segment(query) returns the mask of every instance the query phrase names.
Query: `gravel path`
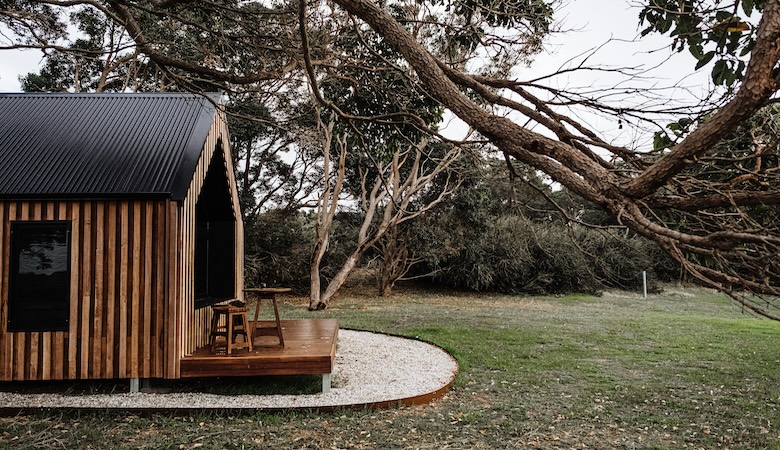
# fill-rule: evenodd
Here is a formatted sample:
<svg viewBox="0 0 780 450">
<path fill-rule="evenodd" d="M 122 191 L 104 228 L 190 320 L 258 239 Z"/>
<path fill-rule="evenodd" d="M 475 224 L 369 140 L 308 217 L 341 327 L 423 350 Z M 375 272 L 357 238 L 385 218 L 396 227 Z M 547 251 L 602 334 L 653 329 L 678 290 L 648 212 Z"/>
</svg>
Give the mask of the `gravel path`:
<svg viewBox="0 0 780 450">
<path fill-rule="evenodd" d="M 0 407 L 13 408 L 63 408 L 186 409 L 231 408 L 268 409 L 334 407 L 377 403 L 411 398 L 433 393 L 447 386 L 454 378 L 458 369 L 456 361 L 442 349 L 419 341 L 374 333 L 340 329 L 331 392 L 307 395 L 238 395 L 234 396 L 196 393 L 108 394 L 86 395 L 36 394 L 22 394 L 10 392 L 0 392 Z"/>
</svg>

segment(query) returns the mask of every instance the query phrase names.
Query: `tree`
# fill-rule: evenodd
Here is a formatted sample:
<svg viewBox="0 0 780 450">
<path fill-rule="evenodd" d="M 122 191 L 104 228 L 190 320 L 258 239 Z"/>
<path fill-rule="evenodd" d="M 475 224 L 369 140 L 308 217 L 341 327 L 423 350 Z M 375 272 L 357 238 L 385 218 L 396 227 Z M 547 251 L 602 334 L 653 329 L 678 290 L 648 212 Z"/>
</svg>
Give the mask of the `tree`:
<svg viewBox="0 0 780 450">
<path fill-rule="evenodd" d="M 346 13 L 359 39 L 357 45 L 387 61 L 381 69 L 394 71 L 423 86 L 428 97 L 457 116 L 500 151 L 528 165 L 609 214 L 619 223 L 658 244 L 700 281 L 728 293 L 749 310 L 779 320 L 780 268 L 775 257 L 780 247 L 780 230 L 775 219 L 760 223 L 741 219 L 755 208 L 774 207 L 780 200 L 776 172 L 762 172 L 765 183 L 754 186 L 731 182 L 745 174 L 737 170 L 740 154 L 726 154 L 724 177 L 707 177 L 700 162 L 716 150 L 717 144 L 775 99 L 780 81 L 777 66 L 780 59 L 780 3 L 761 1 L 724 2 L 720 0 L 647 2 L 641 17 L 650 31 L 671 35 L 675 49 L 689 49 L 699 65 L 713 60 L 713 79 L 726 88 L 709 103 L 686 109 L 661 106 L 670 99 L 647 103 L 607 103 L 607 94 L 560 89 L 546 83 L 551 77 L 522 81 L 513 70 L 531 57 L 549 28 L 552 9 L 548 3 L 531 0 L 508 2 L 477 0 L 386 1 L 352 0 L 266 4 L 231 1 L 214 2 L 163 0 L 146 2 L 114 0 L 85 2 L 127 28 L 138 51 L 173 76 L 225 86 L 248 86 L 268 80 L 299 76 L 301 69 L 325 68 L 335 75 L 354 70 L 358 61 L 331 60 L 318 44 L 319 34 L 305 25 L 306 17 L 317 17 L 325 35 Z M 681 127 L 675 139 L 652 148 L 630 148 L 613 144 L 566 110 L 575 104 L 618 119 L 630 119 L 652 125 L 674 113 Z M 315 87 L 319 102 L 341 117 L 362 121 L 408 123 L 434 135 L 436 131 L 412 114 L 376 111 L 366 116 Z M 12 6 L 36 12 L 33 19 L 8 13 L 0 15 L 21 37 L 41 46 L 49 45 L 44 32 L 30 37 L 29 29 L 57 29 L 35 18 L 46 16 L 56 1 L 40 5 L 15 0 Z M 665 221 L 666 212 L 682 212 L 720 219 L 709 226 L 686 230 L 676 221 Z M 146 15 L 158 16 L 166 26 L 143 26 Z M 610 72 L 631 78 L 638 74 L 629 68 Z M 563 70 L 600 70 L 582 65 Z M 201 54 L 194 62 L 181 55 Z M 761 300 L 742 292 L 770 296 Z M 626 90 L 618 84 L 615 94 Z M 367 72 L 373 67 L 358 65 Z"/>
<path fill-rule="evenodd" d="M 679 272 L 669 260 L 659 256 L 660 250 L 651 242 L 611 222 L 606 215 L 597 216 L 590 205 L 565 190 L 552 191 L 535 172 L 516 162 L 512 164 L 513 177 L 507 177 L 506 162 L 490 154 L 486 157 L 469 158 L 469 170 L 463 170 L 465 180 L 456 192 L 419 221 L 411 224 L 407 244 L 409 252 L 419 256 L 418 264 L 412 276 L 431 279 L 440 284 L 459 289 L 538 294 L 581 292 L 599 292 L 606 288 L 641 290 L 641 273 L 648 270 L 653 280 L 679 277 Z"/>
<path fill-rule="evenodd" d="M 557 114 L 549 103 L 529 93 L 528 83 L 465 72 L 437 58 L 386 10 L 372 2 L 363 0 L 336 0 L 338 4 L 362 20 L 396 48 L 414 69 L 421 82 L 430 88 L 431 94 L 505 153 L 549 175 L 552 179 L 604 209 L 637 233 L 655 241 L 697 278 L 730 294 L 746 307 L 760 314 L 777 319 L 777 304 L 740 295 L 737 289 L 744 288 L 758 294 L 779 295 L 780 273 L 774 257 L 780 247 L 777 224 L 757 229 L 730 222 L 729 229 L 696 233 L 682 231 L 669 224 L 655 220 L 652 208 L 696 209 L 749 207 L 762 204 L 776 204 L 780 195 L 777 189 L 758 191 L 729 189 L 724 183 L 708 186 L 704 197 L 699 190 L 695 196 L 677 186 L 690 186 L 690 179 L 682 174 L 739 125 L 771 101 L 779 86 L 775 68 L 780 58 L 780 4 L 772 1 L 763 6 L 763 14 L 755 33 L 755 40 L 740 84 L 717 111 L 665 152 L 639 152 L 613 146 L 599 139 L 597 134 L 571 118 Z M 510 109 L 549 129 L 558 139 L 551 139 L 503 116 L 496 114 L 484 105 Z M 624 170 L 593 152 L 594 146 L 632 164 L 630 170 Z M 681 10 L 678 15 L 695 14 L 705 7 L 726 8 L 717 2 L 705 5 L 697 2 L 690 10 Z M 696 254 L 712 258 L 715 265 L 698 263 L 685 255 Z M 479 102 L 469 97 L 467 93 L 479 98 Z"/>
<path fill-rule="evenodd" d="M 74 25 L 78 31 L 78 36 L 70 42 L 59 44 L 54 52 L 49 52 L 46 56 L 44 64 L 39 73 L 30 73 L 20 78 L 23 90 L 27 92 L 112 92 L 154 90 L 160 90 L 165 87 L 154 66 L 141 58 L 123 27 L 91 8 L 82 8 L 70 14 L 70 23 Z M 57 34 L 58 40 L 65 39 L 65 34 Z"/>
<path fill-rule="evenodd" d="M 262 91 L 245 93 L 236 92 L 230 93 L 226 104 L 238 191 L 244 218 L 251 222 L 265 211 L 274 210 L 276 214 L 289 214 L 303 207 L 312 206 L 311 199 L 319 178 L 318 152 L 312 150 L 302 137 L 308 133 L 311 125 L 309 117 L 311 106 L 298 98 L 290 99 L 294 94 L 284 96 L 271 93 L 273 89 L 263 89 Z"/>
<path fill-rule="evenodd" d="M 334 136 L 335 116 L 327 125 L 318 114 L 318 130 L 321 140 L 323 174 L 322 185 L 317 201 L 315 232 L 315 245 L 311 255 L 310 274 L 310 300 L 309 309 L 322 309 L 318 306 L 324 303 L 321 297 L 321 286 L 320 273 L 321 263 L 327 250 L 333 227 L 346 174 L 345 163 L 347 152 L 347 144 L 344 138 L 340 136 Z M 333 149 L 337 150 L 337 164 L 331 161 Z"/>
<path fill-rule="evenodd" d="M 426 138 L 415 144 L 409 142 L 405 148 L 394 149 L 398 139 L 390 136 L 385 143 L 376 142 L 377 148 L 366 148 L 364 141 L 371 133 L 363 132 L 357 127 L 352 127 L 350 131 L 359 133 L 359 139 L 355 139 L 352 133 L 345 130 L 338 134 L 334 115 L 326 125 L 318 113 L 318 128 L 323 157 L 322 161 L 323 173 L 322 188 L 317 201 L 316 242 L 312 255 L 310 271 L 310 310 L 323 309 L 343 285 L 364 254 L 389 233 L 393 233 L 402 224 L 422 215 L 449 195 L 458 184 L 457 175 L 452 172 L 451 167 L 461 154 L 460 148 L 444 145 L 430 145 Z M 340 267 L 321 294 L 320 266 L 328 245 L 342 193 L 347 190 L 347 156 L 350 149 L 353 155 L 353 189 L 359 192 L 353 197 L 359 202 L 362 220 L 358 228 L 357 239 Z M 433 181 L 443 178 L 434 189 Z M 422 200 L 424 193 L 428 199 Z M 372 130 L 375 137 L 378 131 Z"/>
<path fill-rule="evenodd" d="M 410 144 L 407 148 L 393 153 L 389 161 L 380 161 L 376 163 L 375 171 L 364 170 L 361 179 L 361 194 L 360 198 L 363 220 L 359 228 L 355 246 L 340 269 L 329 283 L 319 302 L 310 304 L 309 309 L 322 309 L 342 286 L 363 255 L 389 232 L 393 232 L 402 224 L 422 215 L 449 195 L 458 184 L 457 175 L 450 172 L 450 166 L 460 157 L 460 147 L 448 148 L 440 158 L 432 158 L 429 154 L 428 142 L 425 140 L 414 145 Z M 426 202 L 414 202 L 441 174 L 447 178 L 439 191 Z M 368 172 L 376 172 L 372 179 L 368 176 Z"/>
<path fill-rule="evenodd" d="M 315 112 L 321 137 L 324 174 L 322 191 L 318 200 L 316 239 L 311 265 L 310 310 L 323 309 L 346 281 L 365 253 L 391 230 L 422 214 L 452 191 L 450 164 L 460 156 L 460 148 L 432 143 L 420 127 L 427 129 L 441 121 L 442 111 L 438 104 L 432 102 L 419 84 L 406 73 L 395 69 L 400 61 L 392 57 L 392 50 L 374 36 L 367 36 L 356 30 L 349 18 L 333 14 L 327 31 L 319 23 L 313 28 L 308 24 L 319 16 L 299 15 L 307 79 L 313 99 L 326 109 L 325 114 L 330 117 L 327 126 L 319 109 Z M 342 193 L 347 194 L 359 205 L 362 218 L 353 247 L 321 294 L 320 268 L 331 234 Z M 330 64 L 318 70 L 312 62 L 308 34 L 318 35 L 316 55 L 329 55 Z M 439 176 L 444 176 L 446 180 L 428 202 L 420 201 L 421 196 Z M 373 114 L 377 120 L 363 120 Z M 350 110 L 348 117 L 340 113 Z M 339 163 L 331 165 L 331 158 Z"/>
</svg>

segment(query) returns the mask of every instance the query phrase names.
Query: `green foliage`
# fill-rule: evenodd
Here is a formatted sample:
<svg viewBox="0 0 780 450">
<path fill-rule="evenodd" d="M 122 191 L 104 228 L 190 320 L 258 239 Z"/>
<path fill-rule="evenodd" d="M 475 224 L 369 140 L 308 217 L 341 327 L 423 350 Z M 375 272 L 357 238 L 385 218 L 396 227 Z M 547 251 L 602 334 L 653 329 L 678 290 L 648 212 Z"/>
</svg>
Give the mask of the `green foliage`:
<svg viewBox="0 0 780 450">
<path fill-rule="evenodd" d="M 750 52 L 755 44 L 755 27 L 751 22 L 754 11 L 761 12 L 766 1 L 758 0 L 741 1 L 741 11 L 735 10 L 733 2 L 692 0 L 659 0 L 651 2 L 641 10 L 639 17 L 640 24 L 645 26 L 642 32 L 643 36 L 653 32 L 667 34 L 673 38 L 672 48 L 680 52 L 687 48 L 697 62 L 694 69 L 698 70 L 714 60 L 711 76 L 716 85 L 732 87 L 744 76 L 746 64 L 743 58 Z"/>
<path fill-rule="evenodd" d="M 459 64 L 489 46 L 490 61 L 480 57 L 479 65 L 485 65 L 484 71 L 505 73 L 521 58 L 541 51 L 543 39 L 550 31 L 554 9 L 549 2 L 537 0 L 515 0 L 511 1 L 491 0 L 470 0 L 464 1 L 442 0 L 432 0 L 427 8 L 424 22 L 429 26 L 419 25 L 419 17 L 410 17 L 408 10 L 402 3 L 390 9 L 402 23 L 407 21 L 421 27 L 415 34 L 426 36 L 437 51 L 448 62 Z M 513 46 L 509 42 L 522 42 L 522 46 Z"/>
<path fill-rule="evenodd" d="M 79 90 L 95 90 L 96 86 L 95 82 L 105 65 L 99 57 L 103 54 L 103 37 L 111 24 L 91 8 L 84 8 L 70 15 L 70 23 L 74 25 L 83 36 L 75 40 L 70 44 L 68 52 L 56 52 L 49 55 L 39 73 L 32 73 L 20 78 L 24 92 L 51 92 L 66 91 L 75 88 Z"/>
<path fill-rule="evenodd" d="M 687 195 L 694 191 L 697 198 L 717 197 L 725 192 L 735 192 L 759 200 L 778 186 L 780 161 L 780 108 L 776 105 L 770 105 L 760 110 L 688 166 L 675 177 L 675 182 L 668 185 L 658 195 L 662 200 Z M 735 223 L 741 223 L 752 231 L 765 236 L 776 235 L 780 210 L 770 201 L 757 201 L 752 204 L 742 205 L 723 203 L 706 207 L 690 208 L 657 208 L 655 214 L 657 219 L 679 231 L 702 236 L 715 235 L 737 229 Z M 765 269 L 753 263 L 760 260 L 766 261 L 771 268 L 775 263 L 774 250 L 769 250 L 766 257 L 758 257 L 759 252 L 744 245 L 740 250 L 744 252 L 728 270 L 734 276 L 752 277 L 761 272 L 760 282 L 772 284 L 778 281 L 773 269 Z M 688 261 L 717 270 L 725 270 L 723 261 L 718 253 L 695 251 L 689 248 L 682 248 Z M 688 133 L 676 122 L 666 127 L 676 133 Z"/>
<path fill-rule="evenodd" d="M 57 27 L 64 29 L 69 25 L 78 32 L 58 32 L 48 39 L 58 41 L 63 50 L 46 52 L 41 70 L 19 77 L 24 92 L 63 92 L 68 91 L 93 92 L 154 91 L 160 90 L 165 77 L 156 64 L 136 54 L 125 30 L 97 9 L 81 6 L 69 14 L 67 23 L 63 21 Z M 174 85 L 167 83 L 167 89 L 173 89 Z"/>
<path fill-rule="evenodd" d="M 16 35 L 23 44 L 34 45 L 41 40 L 54 42 L 67 36 L 67 25 L 62 21 L 58 10 L 53 6 L 38 1 L 24 0 L 1 0 L 0 5 L 0 24 Z"/>
<path fill-rule="evenodd" d="M 693 165 L 683 174 L 695 176 L 701 180 L 712 181 L 731 181 L 743 178 L 745 174 L 753 174 L 752 183 L 741 183 L 739 187 L 750 187 L 757 190 L 764 190 L 769 186 L 776 185 L 777 181 L 774 175 L 780 163 L 778 149 L 780 145 L 780 108 L 776 105 L 771 105 L 760 110 L 752 117 L 743 123 L 733 132 L 712 149 L 702 160 L 699 164 Z"/>
<path fill-rule="evenodd" d="M 671 147 L 680 139 L 684 138 L 693 128 L 697 123 L 689 118 L 685 117 L 670 123 L 665 127 L 671 131 L 671 135 L 665 131 L 659 131 L 654 134 L 653 147 L 656 151 L 665 149 Z"/>
<path fill-rule="evenodd" d="M 426 263 L 417 269 L 418 273 L 435 273 L 434 280 L 448 286 L 461 289 L 515 293 L 545 293 L 596 292 L 608 287 L 638 290 L 642 285 L 641 271 L 648 271 L 651 280 L 666 280 L 679 276 L 679 270 L 655 244 L 622 229 L 593 229 L 563 220 L 556 210 L 551 210 L 544 198 L 524 184 L 525 189 L 513 189 L 501 179 L 501 165 L 493 161 L 488 170 L 468 180 L 454 196 L 435 211 L 412 225 L 410 249 Z M 559 207 L 569 210 L 569 215 L 599 226 L 612 225 L 604 213 L 563 192 L 548 193 L 557 200 Z M 531 178 L 534 174 L 525 173 L 531 183 Z"/>
<path fill-rule="evenodd" d="M 345 69 L 335 76 L 325 77 L 320 86 L 325 97 L 331 100 L 343 110 L 363 119 L 349 120 L 340 117 L 333 133 L 345 137 L 350 156 L 367 155 L 370 159 L 385 160 L 408 146 L 421 140 L 426 134 L 420 128 L 420 123 L 434 130 L 441 121 L 444 113 L 442 106 L 432 98 L 416 79 L 397 69 L 393 64 L 404 65 L 390 47 L 375 35 L 368 33 L 359 37 L 352 32 L 343 31 L 336 43 L 340 53 L 348 55 L 342 63 Z M 370 161 L 363 161 L 367 168 L 373 165 Z"/>
<path fill-rule="evenodd" d="M 484 223 L 474 238 L 462 241 L 450 238 L 450 254 L 432 254 L 431 262 L 440 273 L 434 278 L 443 284 L 461 289 L 494 291 L 510 293 L 542 293 L 597 292 L 607 287 L 635 290 L 642 289 L 641 271 L 648 271 L 651 280 L 659 278 L 654 269 L 667 267 L 670 261 L 656 246 L 643 238 L 580 227 L 571 228 L 559 223 L 539 224 L 517 215 L 507 215 Z M 438 242 L 423 229 L 418 240 L 434 245 Z M 446 230 L 435 230 L 441 234 L 445 234 Z M 671 274 L 661 272 L 665 277 Z"/>
<path fill-rule="evenodd" d="M 270 212 L 245 220 L 245 286 L 282 285 L 296 287 L 304 287 L 308 284 L 309 262 L 314 240 L 311 219 L 308 215 L 301 213 L 287 215 Z"/>
<path fill-rule="evenodd" d="M 315 242 L 314 233 L 315 215 L 301 211 L 290 213 L 280 210 L 273 210 L 244 220 L 245 232 L 245 282 L 246 286 L 279 285 L 289 286 L 304 290 L 309 287 L 310 267 L 311 257 Z M 356 240 L 357 228 L 363 218 L 358 214 L 345 212 L 337 214 L 334 220 L 334 228 L 329 241 L 328 250 L 320 266 L 320 273 L 326 280 L 335 275 L 351 251 Z"/>
<path fill-rule="evenodd" d="M 312 150 L 293 147 L 300 133 L 310 125 L 306 121 L 310 115 L 309 104 L 300 105 L 293 94 L 280 94 L 270 99 L 257 93 L 231 93 L 226 105 L 234 167 L 242 211 L 247 219 L 262 212 L 277 209 L 293 211 L 314 187 L 321 171 L 316 167 L 312 167 Z"/>
</svg>

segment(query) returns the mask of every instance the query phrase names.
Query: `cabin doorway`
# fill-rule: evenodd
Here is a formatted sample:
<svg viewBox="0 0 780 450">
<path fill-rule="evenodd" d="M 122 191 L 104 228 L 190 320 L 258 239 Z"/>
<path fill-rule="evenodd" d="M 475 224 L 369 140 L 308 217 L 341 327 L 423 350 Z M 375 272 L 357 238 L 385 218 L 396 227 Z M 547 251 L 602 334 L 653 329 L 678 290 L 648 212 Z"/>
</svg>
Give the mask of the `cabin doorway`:
<svg viewBox="0 0 780 450">
<path fill-rule="evenodd" d="M 196 206 L 195 255 L 195 307 L 200 308 L 217 302 L 236 297 L 235 286 L 235 220 L 227 173 L 227 165 L 219 143 L 211 161 Z"/>
</svg>

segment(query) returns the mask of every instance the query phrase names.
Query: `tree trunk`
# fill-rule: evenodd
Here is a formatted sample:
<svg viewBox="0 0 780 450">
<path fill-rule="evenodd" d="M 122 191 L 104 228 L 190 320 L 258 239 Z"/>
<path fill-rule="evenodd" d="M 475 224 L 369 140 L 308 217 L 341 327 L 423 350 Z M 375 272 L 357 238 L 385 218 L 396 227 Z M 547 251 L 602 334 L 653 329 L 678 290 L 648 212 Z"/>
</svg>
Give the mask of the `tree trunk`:
<svg viewBox="0 0 780 450">
<path fill-rule="evenodd" d="M 398 232 L 397 226 L 393 226 L 388 231 L 379 246 L 379 250 L 382 255 L 382 263 L 379 269 L 378 280 L 378 292 L 381 297 L 389 297 L 392 293 L 395 283 L 406 273 L 409 268 L 409 251 L 407 246 L 405 237 Z"/>
<path fill-rule="evenodd" d="M 346 142 L 337 139 L 339 146 L 339 160 L 337 168 L 331 174 L 330 159 L 330 154 L 333 135 L 333 128 L 335 124 L 333 120 L 326 126 L 322 123 L 318 114 L 318 122 L 323 134 L 323 191 L 318 201 L 316 235 L 317 239 L 310 266 L 310 300 L 309 311 L 324 309 L 326 305 L 321 296 L 321 282 L 319 272 L 321 261 L 327 249 L 340 194 L 345 175 Z M 334 184 L 331 188 L 330 179 L 335 176 Z"/>
<path fill-rule="evenodd" d="M 312 258 L 310 266 L 310 302 L 308 308 L 310 311 L 324 309 L 325 305 L 321 300 L 321 283 L 319 271 L 320 264 L 326 250 L 328 241 L 328 236 L 327 234 L 324 240 L 318 240 L 314 250 L 312 254 Z"/>
<path fill-rule="evenodd" d="M 383 297 L 388 297 L 392 295 L 392 290 L 394 286 L 395 280 L 392 280 L 391 274 L 387 269 L 386 271 L 383 264 L 380 275 L 379 282 L 379 295 Z"/>
<path fill-rule="evenodd" d="M 347 259 L 334 277 L 329 283 L 319 302 L 314 309 L 324 309 L 333 297 L 343 285 L 346 281 L 348 277 L 357 264 L 363 252 L 362 250 L 355 250 Z M 312 303 L 308 309 L 312 310 Z"/>
</svg>

